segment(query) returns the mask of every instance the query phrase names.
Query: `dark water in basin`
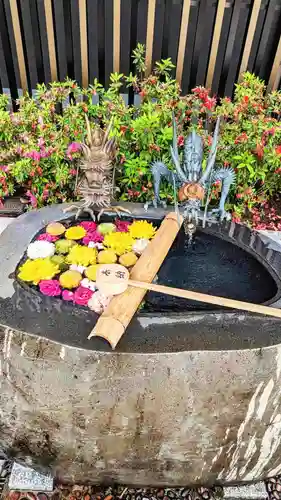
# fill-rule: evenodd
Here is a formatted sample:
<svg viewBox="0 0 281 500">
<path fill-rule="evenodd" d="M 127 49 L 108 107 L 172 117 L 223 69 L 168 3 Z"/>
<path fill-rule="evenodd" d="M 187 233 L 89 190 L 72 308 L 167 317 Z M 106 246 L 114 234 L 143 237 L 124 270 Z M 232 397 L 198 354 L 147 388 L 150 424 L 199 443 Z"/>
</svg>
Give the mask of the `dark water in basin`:
<svg viewBox="0 0 281 500">
<path fill-rule="evenodd" d="M 277 288 L 274 280 L 265 267 L 249 253 L 237 246 L 213 235 L 197 231 L 191 246 L 188 246 L 183 232 L 180 233 L 163 264 L 158 274 L 158 284 L 182 288 L 214 295 L 218 295 L 239 300 L 257 303 L 264 303 L 275 295 Z M 216 306 L 151 292 L 146 297 L 145 310 L 152 311 L 215 310 Z"/>
</svg>

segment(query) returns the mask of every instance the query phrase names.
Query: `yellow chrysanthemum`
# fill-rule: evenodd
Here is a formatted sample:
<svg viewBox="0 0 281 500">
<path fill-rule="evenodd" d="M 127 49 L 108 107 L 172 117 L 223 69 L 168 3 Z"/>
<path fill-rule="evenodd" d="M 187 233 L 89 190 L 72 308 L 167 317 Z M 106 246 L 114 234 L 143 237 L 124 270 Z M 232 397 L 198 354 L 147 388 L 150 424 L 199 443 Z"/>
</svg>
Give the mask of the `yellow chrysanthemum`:
<svg viewBox="0 0 281 500">
<path fill-rule="evenodd" d="M 100 266 L 97 263 L 86 268 L 84 272 L 87 278 L 92 281 L 96 281 L 96 277 L 97 271 Z"/>
<path fill-rule="evenodd" d="M 70 270 L 65 272 L 60 275 L 59 280 L 60 283 L 63 288 L 70 289 L 78 287 L 78 286 L 82 279 L 82 275 L 77 271 L 74 271 Z"/>
<path fill-rule="evenodd" d="M 116 262 L 117 261 L 117 257 L 115 252 L 113 251 L 114 250 L 109 249 L 99 252 L 98 256 L 98 260 L 99 264 L 111 264 Z"/>
<path fill-rule="evenodd" d="M 65 234 L 65 238 L 69 240 L 79 240 L 83 238 L 86 234 L 86 230 L 81 226 L 73 226 L 66 230 Z"/>
<path fill-rule="evenodd" d="M 123 232 L 112 232 L 114 233 L 107 234 L 104 239 L 103 244 L 103 245 L 112 249 L 116 252 L 117 255 L 121 255 L 129 251 L 131 251 L 134 241 L 132 237 L 129 233 Z"/>
<path fill-rule="evenodd" d="M 153 238 L 155 234 L 157 229 L 150 223 L 149 222 L 144 220 L 139 220 L 141 221 L 134 221 L 129 227 L 129 234 L 134 238 L 138 239 L 142 238 L 149 239 Z"/>
<path fill-rule="evenodd" d="M 18 276 L 21 280 L 32 283 L 36 285 L 42 280 L 52 279 L 55 275 L 59 273 L 59 269 L 58 265 L 51 261 L 50 258 L 43 258 L 45 259 L 38 258 L 40 259 L 28 260 L 20 267 Z"/>
<path fill-rule="evenodd" d="M 134 266 L 138 259 L 134 252 L 130 252 L 123 254 L 119 259 L 119 263 L 124 266 L 127 267 L 129 267 Z"/>
<path fill-rule="evenodd" d="M 97 254 L 97 250 L 95 248 L 91 248 L 84 246 L 76 244 L 74 247 L 72 247 L 67 257 L 66 256 L 66 261 L 70 264 L 74 264 L 84 266 L 86 267 L 92 264 L 96 263 Z"/>
</svg>

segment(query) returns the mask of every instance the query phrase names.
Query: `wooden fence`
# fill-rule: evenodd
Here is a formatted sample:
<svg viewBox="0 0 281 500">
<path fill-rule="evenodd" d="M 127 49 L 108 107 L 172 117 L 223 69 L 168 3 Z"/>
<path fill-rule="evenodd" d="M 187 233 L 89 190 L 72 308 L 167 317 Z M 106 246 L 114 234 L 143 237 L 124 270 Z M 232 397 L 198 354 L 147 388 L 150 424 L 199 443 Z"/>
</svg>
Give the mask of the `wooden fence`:
<svg viewBox="0 0 281 500">
<path fill-rule="evenodd" d="M 26 89 L 35 89 L 37 82 L 49 82 L 53 80 L 62 80 L 67 76 L 74 78 L 82 85 L 86 86 L 96 77 L 107 86 L 112 70 L 127 73 L 132 69 L 131 52 L 138 42 L 146 44 L 146 61 L 150 71 L 156 60 L 170 56 L 176 66 L 174 73 L 185 93 L 196 85 L 206 85 L 219 95 L 231 95 L 236 81 L 246 69 L 264 78 L 270 90 L 279 88 L 281 72 L 281 0 L 0 0 L 0 91 L 11 92 L 13 98 Z"/>
</svg>

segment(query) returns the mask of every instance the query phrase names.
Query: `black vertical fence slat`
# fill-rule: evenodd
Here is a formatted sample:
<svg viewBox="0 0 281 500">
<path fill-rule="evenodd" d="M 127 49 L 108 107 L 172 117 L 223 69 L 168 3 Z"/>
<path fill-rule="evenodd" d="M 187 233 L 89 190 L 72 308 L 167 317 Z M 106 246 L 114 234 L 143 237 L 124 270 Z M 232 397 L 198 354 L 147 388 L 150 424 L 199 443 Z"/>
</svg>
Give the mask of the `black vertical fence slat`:
<svg viewBox="0 0 281 500">
<path fill-rule="evenodd" d="M 231 96 L 234 88 L 234 85 L 239 73 L 240 65 L 241 60 L 244 46 L 244 42 L 246 39 L 247 31 L 246 31 L 251 11 L 251 0 L 247 0 L 238 3 L 237 24 L 234 43 L 233 44 L 233 48 L 231 56 L 231 64 L 230 64 L 225 86 L 225 93 L 227 96 Z M 235 12 L 235 5 L 234 10 Z"/>
<path fill-rule="evenodd" d="M 70 0 L 71 8 L 71 15 L 72 37 L 72 45 L 74 64 L 74 77 L 80 86 L 82 83 L 81 53 L 80 32 L 79 9 L 79 0 Z"/>
<path fill-rule="evenodd" d="M 9 78 L 8 73 L 9 75 L 8 70 L 6 62 L 4 50 L 4 46 L 2 42 L 2 38 L 4 34 L 2 30 L 2 25 L 0 21 L 0 72 L 1 88 L 2 86 L 1 90 L 2 92 L 4 88 L 8 89 L 10 86 Z M 0 4 L 0 17 L 3 12 L 1 8 L 1 1 Z M 3 22 L 4 20 L 4 16 L 1 18 Z"/>
<path fill-rule="evenodd" d="M 191 0 L 190 9 L 188 28 L 186 41 L 184 63 L 182 81 L 181 85 L 183 93 L 187 93 L 193 86 L 193 82 L 191 77 L 193 73 L 196 74 L 197 68 L 193 68 L 193 57 L 198 20 L 199 14 L 200 0 Z"/>
<path fill-rule="evenodd" d="M 55 38 L 56 42 L 57 67 L 58 73 L 58 80 L 64 80 L 68 75 L 67 61 L 66 42 L 65 27 L 64 14 L 64 7 L 63 0 L 54 0 L 53 3 L 54 25 Z"/>
<path fill-rule="evenodd" d="M 98 33 L 98 61 L 99 75 L 99 79 L 102 84 L 104 84 L 105 80 L 105 24 L 104 20 L 105 14 L 104 3 L 99 0 L 98 1 L 98 28 L 99 26 Z"/>
<path fill-rule="evenodd" d="M 39 15 L 36 0 L 30 0 L 30 12 L 32 28 L 33 36 L 35 47 L 35 53 L 38 81 L 39 83 L 44 82 L 45 78 L 44 78 L 43 55 L 41 40 L 39 26 Z"/>
<path fill-rule="evenodd" d="M 51 80 L 51 76 L 50 63 L 48 49 L 48 44 L 47 31 L 45 13 L 44 0 L 37 0 L 38 20 L 39 24 L 38 24 L 40 40 L 41 41 L 42 53 L 43 75 L 44 75 L 43 80 L 45 83 L 49 83 Z"/>
<path fill-rule="evenodd" d="M 219 94 L 220 92 L 219 87 L 220 89 L 220 84 L 224 85 L 224 80 L 225 82 L 226 74 L 222 77 L 224 60 L 225 56 L 227 43 L 231 21 L 232 14 L 233 8 L 233 3 L 227 2 L 225 6 L 224 13 L 219 42 L 217 55 L 212 85 L 212 90 L 213 94 Z"/>
<path fill-rule="evenodd" d="M 105 84 L 107 88 L 110 82 L 110 75 L 113 71 L 113 21 L 114 23 L 113 15 L 113 0 L 104 0 L 104 70 Z"/>
<path fill-rule="evenodd" d="M 4 14 L 6 21 L 7 28 L 7 32 L 6 36 L 9 41 L 10 51 L 6 56 L 6 64 L 7 62 L 7 57 L 9 57 L 13 66 L 13 71 L 15 79 L 16 88 L 13 91 L 13 96 L 17 95 L 17 89 L 20 89 L 21 87 L 18 60 L 17 56 L 15 40 L 13 31 L 13 27 L 10 7 L 9 0 L 2 0 L 4 9 Z M 7 66 L 8 68 L 8 63 Z"/>
<path fill-rule="evenodd" d="M 156 0 L 155 9 L 154 32 L 153 46 L 152 55 L 152 66 L 158 61 L 162 58 L 162 49 L 164 29 L 165 15 L 165 2 L 162 0 Z"/>
<path fill-rule="evenodd" d="M 131 22 L 132 4 L 132 0 L 120 0 L 120 73 L 128 75 L 130 71 L 130 65 L 131 49 L 130 45 L 131 35 Z"/>
<path fill-rule="evenodd" d="M 254 70 L 255 61 L 257 56 L 258 50 L 262 35 L 262 32 L 266 16 L 267 8 L 268 8 L 269 0 L 262 0 L 260 10 L 258 16 L 256 27 L 253 40 L 248 62 L 248 71 L 253 72 Z"/>
<path fill-rule="evenodd" d="M 174 65 L 176 66 L 177 62 L 178 49 L 179 43 L 179 39 L 181 26 L 182 10 L 183 4 L 183 0 L 173 0 L 170 9 L 169 29 L 168 48 L 167 56 L 165 57 L 170 57 Z M 175 78 L 176 69 L 174 68 L 171 74 Z M 157 29 L 157 25 L 155 28 Z"/>
<path fill-rule="evenodd" d="M 20 8 L 19 12 L 22 29 L 22 37 L 24 52 L 25 59 L 27 64 L 27 74 L 29 86 L 29 90 L 31 91 L 35 89 L 38 82 L 38 75 L 36 62 L 35 41 L 33 34 L 31 15 L 29 0 L 20 0 Z"/>
<path fill-rule="evenodd" d="M 204 19 L 202 23 L 203 30 L 201 39 L 199 42 L 199 57 L 198 61 L 196 79 L 196 83 L 205 81 L 207 73 L 210 52 L 211 48 L 213 32 L 215 20 L 216 13 L 217 1 L 211 0 L 207 0 L 205 3 L 204 15 Z"/>
<path fill-rule="evenodd" d="M 93 82 L 94 78 L 99 78 L 98 55 L 98 32 L 99 28 L 98 21 L 98 0 L 87 0 L 87 21 L 88 43 L 89 79 L 89 83 Z"/>
<path fill-rule="evenodd" d="M 263 29 L 260 43 L 256 62 L 255 67 L 255 71 L 257 70 L 259 75 L 263 78 L 267 79 L 269 77 L 272 65 L 279 40 L 281 32 L 281 0 L 270 0 L 268 7 Z"/>
<path fill-rule="evenodd" d="M 231 96 L 239 73 L 247 36 L 254 0 L 226 0 L 216 58 L 212 86 L 212 94 Z M 191 0 L 184 54 L 184 59 L 181 85 L 183 93 L 187 93 L 196 85 L 204 85 L 207 73 L 218 5 L 218 0 Z M 51 75 L 45 5 L 44 0 L 17 0 L 20 25 L 28 84 L 30 90 L 35 89 L 38 82 L 50 83 Z M 86 0 L 87 14 L 88 57 L 89 80 L 91 84 L 96 77 L 107 89 L 114 67 L 114 0 Z M 57 72 L 58 79 L 63 81 L 66 77 L 75 78 L 81 85 L 82 75 L 80 27 L 79 16 L 79 0 L 52 0 L 52 10 L 55 41 Z M 263 0 L 258 15 L 248 61 L 248 70 L 268 81 L 274 60 L 281 31 L 281 0 Z M 158 60 L 169 57 L 177 64 L 184 0 L 156 0 L 152 48 L 152 69 Z M 132 60 L 132 51 L 138 43 L 146 44 L 149 0 L 120 0 L 120 53 L 119 68 L 121 73 L 128 75 L 130 71 L 134 71 Z M 10 89 L 12 97 L 16 99 L 18 91 L 21 87 L 20 74 L 10 4 L 10 0 L 0 0 L 0 90 Z M 133 95 L 124 86 L 121 91 L 128 94 L 128 101 L 133 102 Z"/>
<path fill-rule="evenodd" d="M 72 34 L 71 11 L 71 5 L 69 0 L 63 0 L 64 25 L 65 29 L 65 47 L 67 66 L 67 73 L 68 77 L 73 79 L 75 78 L 74 73 L 75 73 L 74 68 L 73 44 L 72 38 Z"/>
<path fill-rule="evenodd" d="M 148 5 L 148 0 L 138 0 L 138 3 L 136 8 L 134 5 L 134 9 L 136 9 L 137 17 L 136 43 L 146 44 L 147 21 Z"/>
</svg>

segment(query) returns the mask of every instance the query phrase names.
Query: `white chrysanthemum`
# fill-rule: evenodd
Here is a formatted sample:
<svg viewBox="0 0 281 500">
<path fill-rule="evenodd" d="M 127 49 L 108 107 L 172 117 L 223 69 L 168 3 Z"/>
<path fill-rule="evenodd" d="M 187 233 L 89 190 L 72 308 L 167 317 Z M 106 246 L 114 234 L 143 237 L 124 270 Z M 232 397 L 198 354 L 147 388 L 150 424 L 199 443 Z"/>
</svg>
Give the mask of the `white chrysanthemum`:
<svg viewBox="0 0 281 500">
<path fill-rule="evenodd" d="M 86 268 L 86 267 L 81 265 L 71 264 L 69 268 L 69 269 L 73 271 L 77 271 L 81 274 L 83 274 L 83 273 Z"/>
<path fill-rule="evenodd" d="M 53 243 L 43 240 L 38 240 L 29 244 L 29 245 L 27 249 L 27 254 L 28 258 L 33 260 L 36 259 L 41 258 L 45 258 L 53 256 L 55 252 L 55 246 Z"/>
<path fill-rule="evenodd" d="M 80 283 L 80 285 L 86 288 L 92 290 L 90 291 L 95 291 L 96 289 L 96 284 L 95 282 L 88 279 L 89 278 L 84 278 Z"/>
<path fill-rule="evenodd" d="M 96 248 L 98 250 L 102 250 L 104 249 L 104 245 L 102 243 L 98 242 L 96 242 L 90 241 L 88 245 L 89 248 Z"/>
<path fill-rule="evenodd" d="M 149 242 L 149 240 L 144 238 L 142 238 L 140 239 L 135 240 L 132 249 L 137 255 L 141 255 L 147 246 Z"/>
<path fill-rule="evenodd" d="M 100 291 L 96 291 L 92 296 L 88 302 L 88 306 L 90 309 L 98 314 L 102 314 L 106 308 L 109 304 L 112 298 L 112 296 L 107 296 L 103 294 Z"/>
</svg>

